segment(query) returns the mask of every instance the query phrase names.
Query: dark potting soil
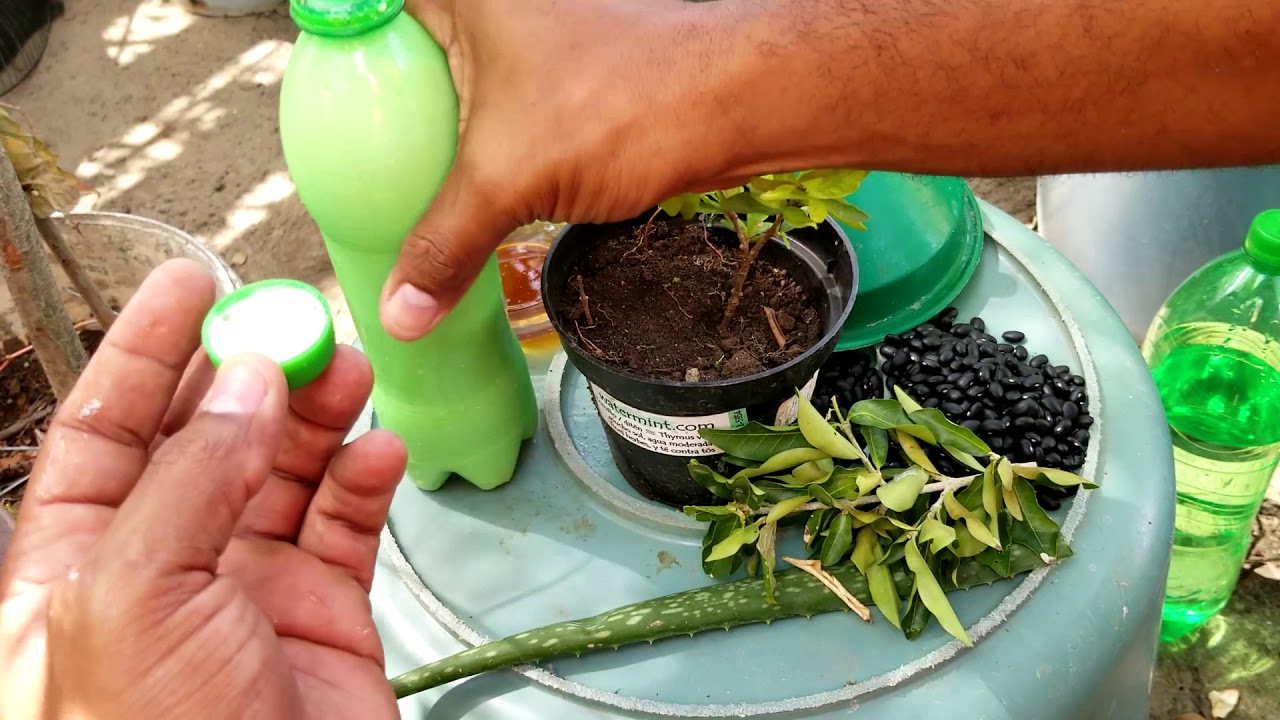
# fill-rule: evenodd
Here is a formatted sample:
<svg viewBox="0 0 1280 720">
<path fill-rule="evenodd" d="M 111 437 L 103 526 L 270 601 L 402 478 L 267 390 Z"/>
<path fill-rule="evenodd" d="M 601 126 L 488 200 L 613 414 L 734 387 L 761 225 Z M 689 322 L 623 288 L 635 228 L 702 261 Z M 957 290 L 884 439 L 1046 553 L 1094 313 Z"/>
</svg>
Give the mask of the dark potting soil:
<svg viewBox="0 0 1280 720">
<path fill-rule="evenodd" d="M 748 376 L 785 363 L 811 348 L 821 338 L 822 322 L 803 286 L 784 269 L 773 265 L 762 256 L 753 263 L 736 316 L 725 334 L 718 331 L 736 276 L 740 249 L 732 232 L 694 222 L 658 217 L 648 226 L 626 229 L 601 239 L 569 274 L 564 288 L 566 325 L 575 328 L 577 345 L 613 368 L 641 376 L 668 380 L 709 381 Z M 786 346 L 780 348 L 764 308 L 771 309 Z"/>
<path fill-rule="evenodd" d="M 37 451 L 25 450 L 6 450 L 2 448 L 39 447 L 41 439 L 40 435 L 47 430 L 56 404 L 56 400 L 42 367 L 34 352 L 29 348 L 7 346 L 0 349 L 0 488 L 30 473 Z M 78 331 L 80 339 L 89 355 L 96 351 L 104 334 L 96 328 Z M 1 498 L 6 501 L 16 500 L 21 494 L 20 487 L 9 497 Z"/>
</svg>

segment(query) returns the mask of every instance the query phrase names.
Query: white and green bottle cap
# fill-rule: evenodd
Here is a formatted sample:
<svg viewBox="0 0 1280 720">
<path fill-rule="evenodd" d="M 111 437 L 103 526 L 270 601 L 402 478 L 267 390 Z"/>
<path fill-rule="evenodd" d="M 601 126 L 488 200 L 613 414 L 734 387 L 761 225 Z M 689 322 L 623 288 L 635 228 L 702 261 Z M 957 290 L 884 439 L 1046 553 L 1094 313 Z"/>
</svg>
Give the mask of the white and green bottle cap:
<svg viewBox="0 0 1280 720">
<path fill-rule="evenodd" d="M 251 352 L 264 355 L 279 364 L 292 391 L 315 380 L 327 367 L 335 351 L 335 333 L 329 306 L 323 295 L 311 285 L 291 279 L 270 279 L 244 286 L 218 301 L 207 315 L 202 328 L 202 343 L 215 369 L 228 358 L 239 353 Z"/>
</svg>

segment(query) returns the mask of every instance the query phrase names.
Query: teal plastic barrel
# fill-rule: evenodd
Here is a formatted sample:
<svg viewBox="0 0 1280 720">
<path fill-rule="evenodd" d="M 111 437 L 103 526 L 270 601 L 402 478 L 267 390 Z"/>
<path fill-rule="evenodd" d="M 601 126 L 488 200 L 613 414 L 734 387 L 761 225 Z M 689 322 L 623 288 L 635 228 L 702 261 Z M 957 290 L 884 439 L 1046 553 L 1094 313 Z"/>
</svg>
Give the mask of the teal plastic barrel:
<svg viewBox="0 0 1280 720">
<path fill-rule="evenodd" d="M 1123 323 L 1074 267 L 1018 222 L 983 202 L 983 223 L 989 235 L 976 273 L 956 302 L 963 316 L 982 315 L 991 327 L 1024 329 L 1028 344 L 1085 375 L 1097 425 L 1083 472 L 1101 482 L 1099 489 L 1082 493 L 1055 514 L 1076 553 L 1064 563 L 1013 581 L 954 595 L 953 604 L 977 645 L 967 650 L 934 625 L 912 643 L 886 623 L 864 624 L 848 614 L 832 614 L 630 647 L 465 679 L 400 701 L 404 718 L 489 720 L 684 717 L 901 718 L 952 720 L 1145 719 L 1173 524 L 1173 475 L 1167 427 L 1146 366 Z M 618 477 L 581 378 L 559 358 L 531 364 L 543 405 L 543 422 L 512 483 L 489 494 L 457 483 L 429 495 L 404 482 L 393 503 L 373 585 L 374 616 L 385 644 L 388 674 L 392 676 L 481 642 L 557 621 L 589 616 L 622 604 L 708 584 L 699 564 L 700 528 L 682 514 L 644 502 Z"/>
</svg>

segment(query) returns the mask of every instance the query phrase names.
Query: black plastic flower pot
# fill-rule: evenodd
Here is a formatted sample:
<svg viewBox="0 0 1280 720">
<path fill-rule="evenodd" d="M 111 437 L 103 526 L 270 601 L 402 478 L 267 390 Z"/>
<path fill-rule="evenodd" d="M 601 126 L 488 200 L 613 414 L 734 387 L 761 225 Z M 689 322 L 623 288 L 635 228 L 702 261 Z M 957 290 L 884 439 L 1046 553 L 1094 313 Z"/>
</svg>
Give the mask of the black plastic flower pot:
<svg viewBox="0 0 1280 720">
<path fill-rule="evenodd" d="M 788 245 L 775 238 L 761 252 L 759 259 L 786 270 L 805 290 L 822 323 L 822 333 L 816 343 L 786 363 L 752 375 L 724 380 L 690 382 L 642 377 L 608 365 L 581 347 L 572 321 L 567 320 L 565 306 L 576 298 L 566 286 L 581 257 L 598 241 L 621 229 L 632 229 L 651 217 L 652 211 L 624 223 L 572 225 L 563 228 L 545 257 L 542 272 L 542 293 L 547 312 L 570 362 L 587 379 L 614 460 L 623 476 L 642 496 L 677 507 L 712 502 L 714 497 L 690 477 L 689 463 L 696 459 L 708 465 L 719 459 L 720 451 L 700 437 L 699 428 L 737 428 L 753 420 L 768 425 L 794 423 L 796 390 L 811 394 L 819 368 L 833 353 L 840 331 L 853 306 L 858 280 L 855 254 L 842 229 L 832 222 L 791 232 Z"/>
</svg>

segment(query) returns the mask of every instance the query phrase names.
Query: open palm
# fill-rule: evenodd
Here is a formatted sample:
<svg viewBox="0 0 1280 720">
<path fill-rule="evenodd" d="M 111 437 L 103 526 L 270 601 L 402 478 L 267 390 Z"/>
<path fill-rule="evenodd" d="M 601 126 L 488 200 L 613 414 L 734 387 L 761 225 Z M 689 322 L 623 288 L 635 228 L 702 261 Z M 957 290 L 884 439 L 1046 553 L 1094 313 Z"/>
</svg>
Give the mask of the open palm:
<svg viewBox="0 0 1280 720">
<path fill-rule="evenodd" d="M 340 347 L 326 373 L 290 396 L 278 367 L 257 355 L 231 359 L 216 375 L 199 348 L 199 327 L 214 295 L 211 279 L 193 263 L 174 261 L 154 272 L 122 314 L 50 428 L 33 476 L 0 584 L 0 717 L 207 718 L 397 717 L 368 597 L 380 529 L 405 462 L 404 446 L 391 434 L 375 432 L 342 446 L 372 387 L 372 371 L 358 351 Z"/>
</svg>

